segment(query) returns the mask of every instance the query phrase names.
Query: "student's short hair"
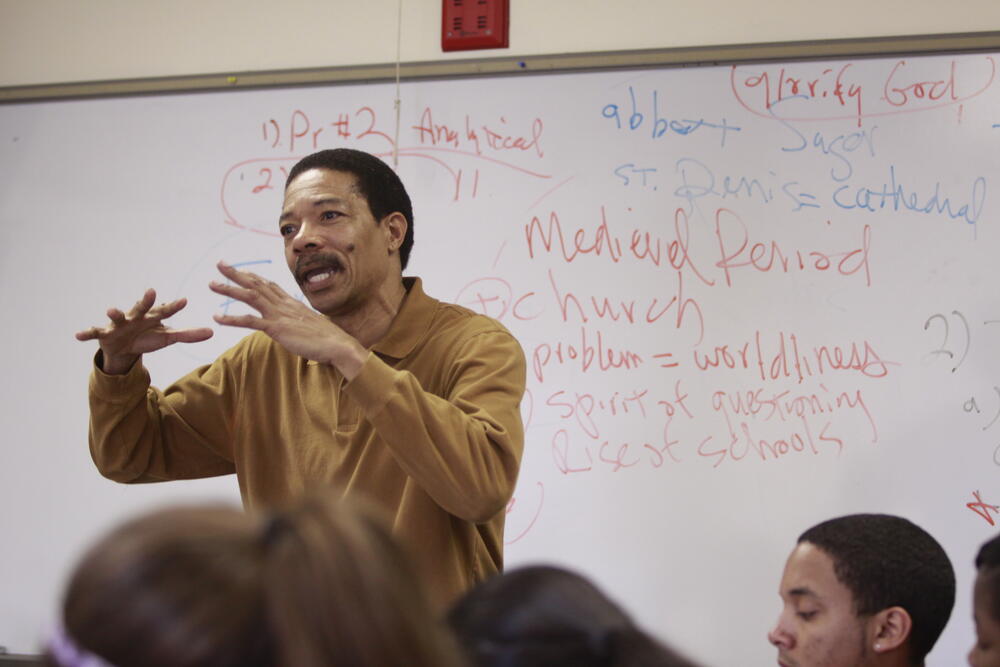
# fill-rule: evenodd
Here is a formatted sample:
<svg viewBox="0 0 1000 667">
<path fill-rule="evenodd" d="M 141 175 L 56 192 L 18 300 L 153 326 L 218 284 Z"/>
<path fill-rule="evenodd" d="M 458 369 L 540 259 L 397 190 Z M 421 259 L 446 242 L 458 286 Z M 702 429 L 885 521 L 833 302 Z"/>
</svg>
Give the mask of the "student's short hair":
<svg viewBox="0 0 1000 667">
<path fill-rule="evenodd" d="M 975 565 L 979 572 L 980 577 L 987 580 L 991 598 L 989 608 L 994 618 L 1000 621 L 1000 534 L 982 544 L 975 559 Z"/>
<path fill-rule="evenodd" d="M 69 580 L 63 604 L 63 629 L 50 644 L 49 664 L 61 664 L 59 648 L 78 654 L 81 650 L 117 667 L 270 667 L 287 664 L 302 667 L 408 665 L 456 667 L 457 650 L 443 623 L 434 616 L 408 560 L 380 516 L 354 502 L 347 504 L 324 495 L 309 498 L 268 515 L 254 515 L 226 506 L 197 506 L 163 509 L 131 520 L 110 533 L 83 557 Z"/>
<path fill-rule="evenodd" d="M 640 629 L 626 613 L 585 577 L 561 568 L 548 566 L 533 566 L 513 570 L 482 582 L 454 604 L 446 617 L 468 657 L 470 667 L 545 667 L 570 664 L 574 667 L 695 667 L 693 663 L 681 657 Z"/>
<path fill-rule="evenodd" d="M 910 639 L 911 657 L 920 664 L 933 647 L 948 621 L 955 599 L 955 577 L 952 565 L 941 545 L 928 533 L 910 521 L 897 516 L 878 514 L 855 514 L 832 519 L 810 528 L 799 537 L 798 543 L 807 542 L 818 547 L 833 559 L 835 576 L 852 594 L 856 614 L 860 617 L 869 616 L 894 605 L 904 608 L 913 619 Z"/>
<path fill-rule="evenodd" d="M 324 169 L 352 174 L 356 180 L 358 192 L 364 197 L 375 220 L 379 222 L 386 216 L 394 212 L 400 212 L 407 220 L 407 230 L 399 250 L 401 267 L 405 270 L 414 240 L 414 224 L 411 200 L 396 172 L 380 159 L 366 152 L 344 148 L 322 150 L 305 157 L 293 166 L 286 179 L 285 188 L 300 174 L 311 169 Z"/>
</svg>

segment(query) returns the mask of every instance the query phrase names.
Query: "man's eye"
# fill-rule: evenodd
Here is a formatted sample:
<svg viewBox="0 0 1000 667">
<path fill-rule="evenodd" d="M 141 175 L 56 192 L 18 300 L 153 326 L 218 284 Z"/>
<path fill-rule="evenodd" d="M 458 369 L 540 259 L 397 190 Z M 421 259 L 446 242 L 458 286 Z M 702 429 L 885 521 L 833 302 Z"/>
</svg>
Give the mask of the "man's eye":
<svg viewBox="0 0 1000 667">
<path fill-rule="evenodd" d="M 798 616 L 802 619 L 807 621 L 812 619 L 816 615 L 817 611 L 801 611 L 797 613 L 797 617 Z"/>
<path fill-rule="evenodd" d="M 333 220 L 341 215 L 338 211 L 324 211 L 321 215 L 321 219 L 326 220 Z"/>
<path fill-rule="evenodd" d="M 289 236 L 294 233 L 294 226 L 290 224 L 285 224 L 287 225 L 282 225 L 279 229 L 279 233 L 284 237 Z"/>
</svg>

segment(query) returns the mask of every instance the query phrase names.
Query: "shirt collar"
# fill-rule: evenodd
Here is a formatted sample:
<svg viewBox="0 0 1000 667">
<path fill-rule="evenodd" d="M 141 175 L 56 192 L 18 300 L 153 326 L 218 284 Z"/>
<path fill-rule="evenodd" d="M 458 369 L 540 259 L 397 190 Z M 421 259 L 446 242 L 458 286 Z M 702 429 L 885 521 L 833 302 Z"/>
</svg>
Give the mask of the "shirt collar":
<svg viewBox="0 0 1000 667">
<path fill-rule="evenodd" d="M 409 355 L 426 334 L 431 325 L 438 301 L 426 295 L 422 288 L 422 280 L 418 277 L 404 277 L 403 282 L 406 292 L 399 310 L 393 319 L 385 336 L 372 346 L 372 351 L 380 355 L 400 359 Z"/>
</svg>

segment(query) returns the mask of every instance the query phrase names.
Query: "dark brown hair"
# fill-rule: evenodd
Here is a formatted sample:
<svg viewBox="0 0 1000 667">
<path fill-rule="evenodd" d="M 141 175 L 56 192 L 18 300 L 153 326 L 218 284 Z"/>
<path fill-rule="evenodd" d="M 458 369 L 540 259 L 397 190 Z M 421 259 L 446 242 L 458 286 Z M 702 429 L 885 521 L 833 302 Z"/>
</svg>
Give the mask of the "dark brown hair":
<svg viewBox="0 0 1000 667">
<path fill-rule="evenodd" d="M 80 647 L 117 667 L 290 666 L 300 667 L 410 665 L 421 667 L 450 667 L 458 664 L 451 638 L 430 609 L 408 560 L 381 520 L 368 509 L 326 497 L 315 496 L 267 516 L 249 515 L 236 508 L 210 506 L 164 509 L 127 522 L 97 543 L 78 564 L 66 591 L 62 613 L 66 633 Z"/>
<path fill-rule="evenodd" d="M 549 566 L 531 566 L 510 571 L 481 583 L 457 602 L 449 612 L 447 618 L 473 667 L 547 667 L 559 665 L 578 667 L 696 667 L 690 662 L 659 642 L 636 625 L 628 614 L 585 577 L 561 568 Z"/>
<path fill-rule="evenodd" d="M 1000 620 L 1000 534 L 984 543 L 980 548 L 975 559 L 975 564 L 980 577 L 988 581 L 991 598 L 989 607 L 995 619 Z"/>
<path fill-rule="evenodd" d="M 798 539 L 798 543 L 807 542 L 818 547 L 832 559 L 836 577 L 852 594 L 857 616 L 866 617 L 893 606 L 903 607 L 913 619 L 910 637 L 911 656 L 914 664 L 922 664 L 946 625 L 954 605 L 956 584 L 954 570 L 944 549 L 929 533 L 907 519 L 888 514 L 855 514 L 830 519 L 808 529 Z"/>
<path fill-rule="evenodd" d="M 414 240 L 414 224 L 411 200 L 396 172 L 378 157 L 358 150 L 343 148 L 323 150 L 304 157 L 292 167 L 286 180 L 285 189 L 303 172 L 312 169 L 323 169 L 348 173 L 355 177 L 357 189 L 367 202 L 370 210 L 377 223 L 393 212 L 399 212 L 406 218 L 407 226 L 403 241 L 399 249 L 401 268 L 406 268 Z"/>
</svg>

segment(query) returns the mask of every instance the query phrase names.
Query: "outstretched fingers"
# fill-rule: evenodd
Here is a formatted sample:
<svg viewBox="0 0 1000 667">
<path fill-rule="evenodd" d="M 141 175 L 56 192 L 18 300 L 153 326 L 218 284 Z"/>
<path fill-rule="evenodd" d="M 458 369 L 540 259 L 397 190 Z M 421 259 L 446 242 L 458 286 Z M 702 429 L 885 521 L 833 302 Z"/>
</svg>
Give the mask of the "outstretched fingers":
<svg viewBox="0 0 1000 667">
<path fill-rule="evenodd" d="M 175 330 L 171 329 L 166 331 L 169 345 L 176 342 L 187 343 L 192 343 L 204 341 L 212 337 L 214 332 L 211 328 L 204 327 L 199 328 L 181 329 Z"/>
<path fill-rule="evenodd" d="M 269 304 L 279 304 L 290 296 L 277 284 L 251 272 L 241 271 L 220 261 L 217 269 L 234 284 L 228 284 L 216 281 L 212 281 L 209 286 L 212 291 L 229 298 L 246 304 L 256 309 L 266 316 Z"/>
<path fill-rule="evenodd" d="M 251 315 L 221 315 L 217 314 L 212 316 L 216 322 L 222 325 L 248 328 L 258 330 L 264 330 L 266 325 L 263 318 Z"/>
<path fill-rule="evenodd" d="M 234 300 L 253 305 L 253 303 L 259 296 L 257 291 L 250 289 L 222 283 L 215 281 L 209 282 L 209 288 L 214 292 Z"/>
<path fill-rule="evenodd" d="M 106 331 L 103 328 L 95 326 L 75 333 L 75 338 L 79 341 L 85 341 L 97 339 Z"/>
<path fill-rule="evenodd" d="M 148 314 L 158 320 L 166 319 L 172 316 L 184 308 L 187 304 L 187 299 L 182 297 L 172 302 L 162 304 L 149 310 Z"/>
<path fill-rule="evenodd" d="M 116 308 L 109 308 L 106 313 L 109 319 L 115 324 L 122 324 L 126 322 L 126 316 L 120 309 Z"/>
<path fill-rule="evenodd" d="M 78 341 L 99 340 L 103 348 L 109 346 L 119 347 L 124 343 L 131 347 L 156 348 L 175 342 L 199 342 L 210 338 L 213 334 L 212 329 L 204 327 L 188 329 L 166 329 L 163 325 L 162 321 L 174 315 L 187 305 L 187 300 L 182 298 L 155 306 L 156 292 L 152 289 L 147 289 L 141 298 L 129 309 L 127 313 L 116 307 L 109 308 L 106 312 L 111 324 L 103 327 L 95 326 L 76 332 L 75 337 Z M 143 343 L 140 338 L 148 342 Z"/>
<path fill-rule="evenodd" d="M 148 312 L 155 302 L 156 297 L 156 293 L 154 289 L 150 288 L 145 291 L 143 296 L 136 302 L 125 317 L 128 319 L 136 319 L 141 317 Z M 109 311 L 109 318 L 111 315 L 111 311 Z"/>
<path fill-rule="evenodd" d="M 256 274 L 248 271 L 242 271 L 221 261 L 217 265 L 218 270 L 228 279 L 240 287 L 250 290 L 257 290 L 272 286 L 273 284 Z"/>
</svg>

